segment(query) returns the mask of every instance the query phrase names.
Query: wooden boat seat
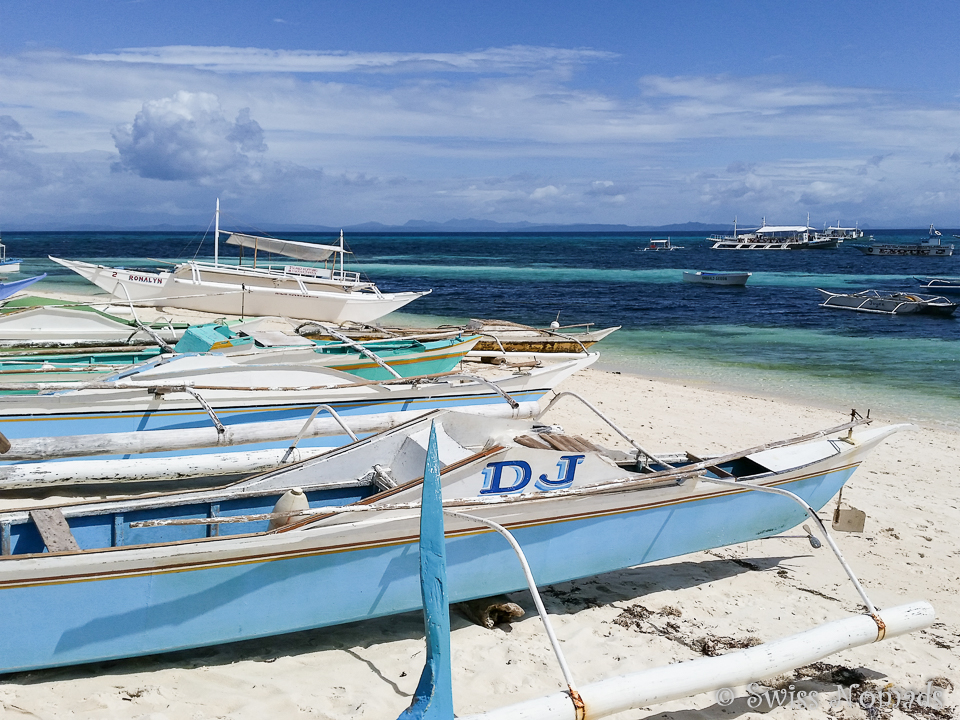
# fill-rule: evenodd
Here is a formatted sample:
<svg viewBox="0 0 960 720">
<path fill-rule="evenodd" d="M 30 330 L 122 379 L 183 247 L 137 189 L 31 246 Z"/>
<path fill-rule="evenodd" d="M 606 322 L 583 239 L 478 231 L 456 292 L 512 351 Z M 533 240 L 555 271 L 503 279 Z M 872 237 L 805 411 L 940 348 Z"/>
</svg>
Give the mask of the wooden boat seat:
<svg viewBox="0 0 960 720">
<path fill-rule="evenodd" d="M 717 466 L 707 466 L 705 469 L 711 472 L 717 477 L 721 479 L 727 479 L 734 478 L 734 475 Z M 686 452 L 688 459 L 692 462 L 696 463 L 703 462 L 703 459 L 688 452 Z"/>
<path fill-rule="evenodd" d="M 38 529 L 43 540 L 49 552 L 79 552 L 80 548 L 60 508 L 52 508 L 30 510 L 29 515 Z"/>
<path fill-rule="evenodd" d="M 603 452 L 602 448 L 579 436 L 570 436 L 558 433 L 542 433 L 535 437 L 529 435 L 517 436 L 513 440 L 520 445 L 531 448 L 581 453 L 588 452 Z"/>
</svg>

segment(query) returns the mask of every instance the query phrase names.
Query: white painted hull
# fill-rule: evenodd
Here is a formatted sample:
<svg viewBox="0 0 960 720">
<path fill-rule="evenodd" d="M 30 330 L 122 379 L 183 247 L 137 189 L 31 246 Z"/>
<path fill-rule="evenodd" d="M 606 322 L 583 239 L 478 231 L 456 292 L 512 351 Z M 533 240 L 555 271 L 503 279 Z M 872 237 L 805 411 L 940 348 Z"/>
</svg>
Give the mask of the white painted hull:
<svg viewBox="0 0 960 720">
<path fill-rule="evenodd" d="M 848 310 L 869 313 L 894 315 L 923 314 L 950 316 L 956 311 L 958 304 L 951 302 L 944 297 L 899 293 L 880 293 L 876 291 L 867 291 L 847 294 L 830 292 L 817 288 L 825 300 L 820 307 Z"/>
<path fill-rule="evenodd" d="M 389 434 L 369 438 L 314 460 L 212 490 L 59 507 L 78 548 L 44 552 L 48 542 L 31 530 L 37 522 L 21 510 L 3 514 L 0 567 L 0 673 L 118 658 L 267 636 L 411 611 L 422 607 L 417 557 L 420 496 L 429 421 L 424 419 Z M 808 519 L 804 510 L 780 497 L 711 484 L 700 466 L 664 470 L 657 478 L 622 468 L 594 449 L 575 452 L 532 448 L 515 440 L 521 433 L 537 433 L 530 424 L 490 422 L 469 417 L 437 417 L 438 457 L 444 465 L 441 494 L 459 510 L 505 525 L 521 545 L 539 584 L 551 584 L 780 533 Z M 872 447 L 896 430 L 896 426 L 855 433 L 856 443 L 823 438 L 737 454 L 758 464 L 746 480 L 795 492 L 817 511 L 835 495 Z M 451 603 L 524 588 L 525 579 L 503 538 L 456 517 L 445 523 L 449 599 Z M 252 512 L 274 512 L 277 493 L 293 486 L 318 492 L 309 515 L 271 532 L 266 518 L 233 518 L 243 524 L 209 526 L 205 520 Z M 396 486 L 373 495 L 370 476 L 389 468 Z M 344 493 L 355 487 L 352 512 L 330 515 Z M 157 518 L 203 525 L 148 525 Z M 896 634 L 902 627 L 887 615 Z"/>
<path fill-rule="evenodd" d="M 915 256 L 944 257 L 953 256 L 954 245 L 931 245 L 885 244 L 883 245 L 854 246 L 864 254 L 874 256 Z"/>
<path fill-rule="evenodd" d="M 222 455 L 225 463 L 216 474 L 255 471 L 277 457 L 260 451 L 286 449 L 299 434 L 305 440 L 298 445 L 305 452 L 316 452 L 308 445 L 331 447 L 343 441 L 308 441 L 312 438 L 347 435 L 343 428 L 324 411 L 305 425 L 317 405 L 332 405 L 355 434 L 375 432 L 394 426 L 433 409 L 455 407 L 463 411 L 496 417 L 530 417 L 543 395 L 575 371 L 596 361 L 598 354 L 498 380 L 495 385 L 517 402 L 516 408 L 487 384 L 446 378 L 416 384 L 351 382 L 333 387 L 316 387 L 316 382 L 334 383 L 345 374 L 323 369 L 300 369 L 297 376 L 283 371 L 267 380 L 275 385 L 258 389 L 229 388 L 237 376 L 197 376 L 197 388 L 219 384 L 223 389 L 197 390 L 224 424 L 220 432 L 197 400 L 181 390 L 155 395 L 150 388 L 189 383 L 189 379 L 172 373 L 136 387 L 77 390 L 56 395 L 8 396 L 0 406 L 0 429 L 12 445 L 0 464 L 0 486 L 25 487 L 61 482 L 103 482 L 122 477 L 176 479 L 210 475 L 217 461 L 197 459 L 195 455 Z M 285 382 L 299 383 L 300 390 L 281 389 Z M 123 457 L 132 454 L 144 458 L 139 464 Z M 91 458 L 87 461 L 66 461 L 65 458 Z"/>
<path fill-rule="evenodd" d="M 687 283 L 728 286 L 744 286 L 753 273 L 720 273 L 698 272 L 683 272 L 683 281 Z"/>
<path fill-rule="evenodd" d="M 805 243 L 795 242 L 774 242 L 752 241 L 721 241 L 715 243 L 711 249 L 730 250 L 788 250 L 803 249 L 806 245 Z"/>
<path fill-rule="evenodd" d="M 83 452 L 89 452 L 100 446 L 107 452 L 119 453 L 118 448 L 145 453 L 175 445 L 181 449 L 181 454 L 158 461 L 157 457 L 133 457 L 118 459 L 77 459 L 54 462 L 32 462 L 0 465 L 0 489 L 18 490 L 67 485 L 181 481 L 196 478 L 212 481 L 219 477 L 243 475 L 273 470 L 316 457 L 334 449 L 338 443 L 315 446 L 300 445 L 291 451 L 288 447 L 257 450 L 228 449 L 231 443 L 281 440 L 291 444 L 297 437 L 308 438 L 344 436 L 342 427 L 329 417 L 318 417 L 304 433 L 304 423 L 299 421 L 264 423 L 254 427 L 230 427 L 224 435 L 218 435 L 214 428 L 183 431 L 159 431 L 148 433 L 128 433 L 125 437 L 87 436 L 74 438 L 74 449 L 85 446 Z M 458 412 L 477 415 L 492 419 L 523 419 L 535 417 L 540 410 L 539 402 L 522 402 L 515 410 L 505 403 L 458 408 Z M 394 412 L 350 419 L 348 424 L 357 435 L 383 432 L 410 420 L 411 412 Z M 69 452 L 70 439 L 60 438 L 51 442 Z M 193 453 L 194 448 L 221 447 L 223 452 Z M 39 445 L 33 445 L 30 455 L 38 455 Z M 17 443 L 20 451 L 27 447 L 22 443 Z"/>
<path fill-rule="evenodd" d="M 70 269 L 119 299 L 163 307 L 171 307 L 234 316 L 277 316 L 334 323 L 354 322 L 369 323 L 402 307 L 429 292 L 381 293 L 377 291 L 354 289 L 345 290 L 343 286 L 331 287 L 331 283 L 315 282 L 308 278 L 274 278 L 263 272 L 219 271 L 195 264 L 181 265 L 173 272 L 142 272 L 50 257 L 52 260 Z"/>
<path fill-rule="evenodd" d="M 108 344 L 138 342 L 153 343 L 153 338 L 141 329 L 97 313 L 68 307 L 41 306 L 0 315 L 0 342 L 56 343 L 78 344 L 94 342 Z M 150 325 L 163 340 L 176 341 L 182 334 L 182 329 Z"/>
</svg>

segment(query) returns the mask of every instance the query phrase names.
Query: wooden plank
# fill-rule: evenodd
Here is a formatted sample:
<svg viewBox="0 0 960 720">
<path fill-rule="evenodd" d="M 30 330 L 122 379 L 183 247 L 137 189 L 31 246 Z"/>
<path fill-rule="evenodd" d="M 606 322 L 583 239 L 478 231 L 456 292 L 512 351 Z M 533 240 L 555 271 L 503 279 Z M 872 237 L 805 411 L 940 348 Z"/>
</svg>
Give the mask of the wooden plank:
<svg viewBox="0 0 960 720">
<path fill-rule="evenodd" d="M 566 451 L 570 450 L 562 442 L 559 435 L 552 433 L 540 433 L 540 439 L 548 444 L 554 449 L 560 451 Z"/>
<path fill-rule="evenodd" d="M 605 450 L 591 441 L 578 435 L 572 437 L 583 447 L 584 451 L 590 451 L 605 454 Z"/>
<path fill-rule="evenodd" d="M 706 469 L 714 473 L 717 477 L 721 479 L 725 479 L 734 478 L 734 475 L 724 470 L 718 466 L 712 465 L 714 466 L 707 466 Z"/>
<path fill-rule="evenodd" d="M 79 551 L 80 548 L 60 508 L 52 508 L 31 510 L 29 514 L 39 531 L 49 552 L 64 552 Z"/>
<path fill-rule="evenodd" d="M 555 449 L 564 452 L 583 452 L 583 448 L 572 438 L 568 436 L 556 433 L 544 433 L 539 436 Z"/>
<path fill-rule="evenodd" d="M 523 446 L 531 448 L 550 450 L 552 448 L 545 443 L 535 438 L 528 436 L 518 436 L 514 438 L 515 442 Z"/>
</svg>

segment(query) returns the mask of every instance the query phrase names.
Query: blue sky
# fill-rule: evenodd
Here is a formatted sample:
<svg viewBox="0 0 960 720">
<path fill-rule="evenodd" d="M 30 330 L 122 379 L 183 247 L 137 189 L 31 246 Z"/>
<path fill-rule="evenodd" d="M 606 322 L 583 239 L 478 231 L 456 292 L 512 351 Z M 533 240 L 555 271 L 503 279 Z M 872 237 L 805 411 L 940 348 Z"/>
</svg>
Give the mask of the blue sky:
<svg viewBox="0 0 960 720">
<path fill-rule="evenodd" d="M 338 225 L 474 218 L 511 222 L 662 224 L 676 222 L 805 222 L 889 226 L 960 226 L 960 4 L 943 2 L 621 1 L 485 2 L 287 2 L 143 0 L 0 0 L 0 229 L 40 225 L 206 223 L 218 195 L 227 213 L 263 227 L 277 222 Z"/>
</svg>

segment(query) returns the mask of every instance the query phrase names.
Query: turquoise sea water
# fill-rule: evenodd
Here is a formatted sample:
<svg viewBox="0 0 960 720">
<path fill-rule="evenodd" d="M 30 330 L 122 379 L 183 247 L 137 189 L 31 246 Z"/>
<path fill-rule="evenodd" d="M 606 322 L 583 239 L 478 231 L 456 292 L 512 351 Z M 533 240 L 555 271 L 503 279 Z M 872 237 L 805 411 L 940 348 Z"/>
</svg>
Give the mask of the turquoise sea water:
<svg viewBox="0 0 960 720">
<path fill-rule="evenodd" d="M 449 234 L 360 234 L 346 237 L 357 259 L 353 264 L 387 291 L 433 288 L 433 293 L 383 321 L 389 323 L 433 324 L 494 317 L 544 327 L 559 314 L 561 324 L 592 322 L 598 327 L 621 325 L 623 329 L 598 345 L 605 367 L 687 382 L 709 384 L 847 409 L 960 427 L 960 318 L 890 317 L 819 308 L 818 288 L 849 291 L 868 289 L 917 291 L 917 276 L 960 276 L 960 253 L 948 258 L 867 257 L 847 245 L 833 251 L 714 251 L 702 235 L 678 234 L 671 238 L 685 249 L 668 252 L 641 252 L 651 233 Z M 34 288 L 89 293 L 91 285 L 46 259 L 47 254 L 132 267 L 155 267 L 167 261 L 212 257 L 212 238 L 186 233 L 4 233 L 9 254 L 25 258 L 21 277 L 47 271 L 51 276 Z M 681 283 L 682 270 L 747 270 L 754 274 L 745 288 L 705 287 Z M 885 242 L 912 242 L 926 235 L 926 230 L 875 231 L 876 238 Z M 332 242 L 332 237 L 319 234 L 284 234 L 292 239 Z M 221 259 L 235 259 L 236 248 L 222 249 Z M 943 230 L 945 238 L 959 231 Z"/>
</svg>

